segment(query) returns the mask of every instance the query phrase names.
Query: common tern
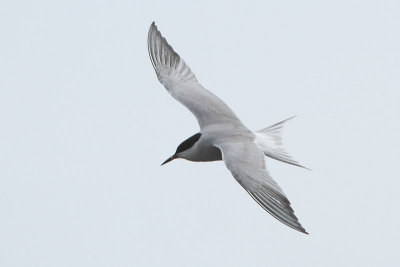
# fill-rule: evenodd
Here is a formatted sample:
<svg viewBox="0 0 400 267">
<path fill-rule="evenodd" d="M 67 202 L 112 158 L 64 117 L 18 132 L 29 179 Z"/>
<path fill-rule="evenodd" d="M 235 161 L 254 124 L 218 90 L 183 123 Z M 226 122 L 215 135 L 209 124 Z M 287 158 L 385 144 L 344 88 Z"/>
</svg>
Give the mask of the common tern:
<svg viewBox="0 0 400 267">
<path fill-rule="evenodd" d="M 148 51 L 158 79 L 172 96 L 192 112 L 196 118 L 200 127 L 200 131 L 181 143 L 176 150 L 173 156 L 169 157 L 162 165 L 178 158 L 182 158 L 191 161 L 200 162 L 224 160 L 226 166 L 237 181 L 261 207 L 287 226 L 303 233 L 308 234 L 299 222 L 292 209 L 289 201 L 278 184 L 270 176 L 266 168 L 265 156 L 297 166 L 303 167 L 296 161 L 282 148 L 281 133 L 284 125 L 290 118 L 256 132 L 249 130 L 236 115 L 222 100 L 206 89 L 199 83 L 194 74 L 185 62 L 173 49 L 162 35 L 153 21 L 150 27 L 148 35 Z"/>
</svg>

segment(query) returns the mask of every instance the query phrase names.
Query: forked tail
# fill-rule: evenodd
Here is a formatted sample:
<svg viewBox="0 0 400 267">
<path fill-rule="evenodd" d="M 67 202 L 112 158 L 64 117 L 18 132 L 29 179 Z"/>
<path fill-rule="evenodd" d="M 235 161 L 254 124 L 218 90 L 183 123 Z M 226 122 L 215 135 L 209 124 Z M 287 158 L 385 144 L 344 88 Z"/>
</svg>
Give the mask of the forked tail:
<svg viewBox="0 0 400 267">
<path fill-rule="evenodd" d="M 309 169 L 301 165 L 290 156 L 282 146 L 282 131 L 284 126 L 287 121 L 291 120 L 294 116 L 283 121 L 277 123 L 264 129 L 260 130 L 256 132 L 256 143 L 262 148 L 265 155 L 271 158 L 290 164 L 304 168 Z"/>
</svg>

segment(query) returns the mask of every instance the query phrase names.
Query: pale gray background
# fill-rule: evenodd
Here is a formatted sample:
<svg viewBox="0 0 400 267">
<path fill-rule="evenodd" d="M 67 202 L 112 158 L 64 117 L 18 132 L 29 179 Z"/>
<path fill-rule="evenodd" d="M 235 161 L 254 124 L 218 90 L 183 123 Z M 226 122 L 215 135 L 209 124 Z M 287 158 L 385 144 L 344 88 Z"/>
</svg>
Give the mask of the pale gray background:
<svg viewBox="0 0 400 267">
<path fill-rule="evenodd" d="M 399 210 L 400 92 L 400 1 L 196 1 L 2 1 L 0 8 L 0 266 L 399 266 Z M 180 142 L 198 131 L 198 125 L 191 113 L 169 96 L 157 79 L 148 57 L 146 43 L 148 28 L 153 20 L 170 43 L 193 70 L 202 84 L 226 101 L 249 128 L 256 130 L 297 114 L 287 127 L 284 138 L 286 147 L 296 159 L 314 171 L 310 171 L 269 160 L 269 170 L 288 196 L 302 224 L 310 232 L 309 236 L 297 232 L 278 222 L 259 207 L 237 183 L 222 163 L 195 163 L 178 160 L 162 167 L 160 163 L 173 153 Z"/>
</svg>

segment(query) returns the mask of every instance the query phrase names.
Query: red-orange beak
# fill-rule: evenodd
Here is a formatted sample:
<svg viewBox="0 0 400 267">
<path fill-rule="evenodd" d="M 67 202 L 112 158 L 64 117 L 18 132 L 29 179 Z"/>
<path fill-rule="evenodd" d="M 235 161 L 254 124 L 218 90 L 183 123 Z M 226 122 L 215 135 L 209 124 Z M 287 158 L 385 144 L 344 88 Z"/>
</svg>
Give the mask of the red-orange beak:
<svg viewBox="0 0 400 267">
<path fill-rule="evenodd" d="M 161 166 L 177 158 L 177 157 L 178 156 L 174 155 L 170 157 L 161 164 Z"/>
</svg>

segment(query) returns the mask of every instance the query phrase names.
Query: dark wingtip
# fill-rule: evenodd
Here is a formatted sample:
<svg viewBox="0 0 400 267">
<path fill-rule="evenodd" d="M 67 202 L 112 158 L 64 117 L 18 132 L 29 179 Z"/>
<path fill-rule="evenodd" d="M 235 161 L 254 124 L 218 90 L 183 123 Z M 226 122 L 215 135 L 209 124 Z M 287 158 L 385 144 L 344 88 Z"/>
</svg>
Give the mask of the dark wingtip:
<svg viewBox="0 0 400 267">
<path fill-rule="evenodd" d="M 158 30 L 156 24 L 155 26 L 155 21 L 153 21 L 150 26 L 149 30 L 149 34 L 155 29 L 157 32 Z"/>
<path fill-rule="evenodd" d="M 299 167 L 300 167 L 309 171 L 311 171 L 313 170 L 309 168 L 299 164 L 292 164 Z"/>
</svg>

